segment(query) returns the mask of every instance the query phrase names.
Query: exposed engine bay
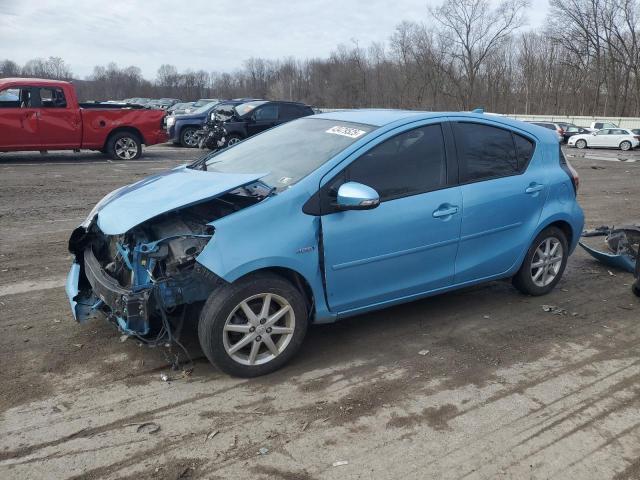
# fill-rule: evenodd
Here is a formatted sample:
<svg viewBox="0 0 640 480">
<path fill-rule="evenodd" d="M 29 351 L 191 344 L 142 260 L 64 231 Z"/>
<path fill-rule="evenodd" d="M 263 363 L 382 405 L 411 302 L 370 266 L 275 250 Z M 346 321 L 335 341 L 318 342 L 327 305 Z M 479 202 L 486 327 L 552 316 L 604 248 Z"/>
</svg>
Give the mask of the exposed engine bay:
<svg viewBox="0 0 640 480">
<path fill-rule="evenodd" d="M 159 215 L 119 235 L 105 235 L 98 226 L 97 216 L 86 226 L 77 227 L 70 238 L 69 249 L 75 256 L 80 269 L 79 291 L 74 300 L 76 319 L 81 322 L 101 314 L 114 323 L 122 332 L 148 343 L 168 342 L 175 340 L 181 329 L 187 306 L 203 302 L 221 279 L 198 263 L 196 259 L 214 235 L 214 229 L 209 223 L 260 202 L 272 193 L 272 189 L 259 181 L 214 198 Z"/>
</svg>

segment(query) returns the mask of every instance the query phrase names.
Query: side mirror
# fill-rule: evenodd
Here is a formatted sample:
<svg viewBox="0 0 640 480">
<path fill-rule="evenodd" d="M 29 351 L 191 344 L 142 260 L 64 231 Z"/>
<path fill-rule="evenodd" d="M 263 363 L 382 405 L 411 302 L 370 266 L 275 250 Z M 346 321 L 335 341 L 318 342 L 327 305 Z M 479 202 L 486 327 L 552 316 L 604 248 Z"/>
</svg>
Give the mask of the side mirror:
<svg viewBox="0 0 640 480">
<path fill-rule="evenodd" d="M 376 208 L 380 203 L 379 194 L 372 188 L 366 185 L 355 182 L 347 182 L 339 187 L 337 194 L 337 199 L 336 206 L 341 210 L 366 210 Z"/>
<path fill-rule="evenodd" d="M 594 136 L 597 135 L 598 132 L 596 131 L 597 132 L 592 132 L 593 137 Z"/>
</svg>

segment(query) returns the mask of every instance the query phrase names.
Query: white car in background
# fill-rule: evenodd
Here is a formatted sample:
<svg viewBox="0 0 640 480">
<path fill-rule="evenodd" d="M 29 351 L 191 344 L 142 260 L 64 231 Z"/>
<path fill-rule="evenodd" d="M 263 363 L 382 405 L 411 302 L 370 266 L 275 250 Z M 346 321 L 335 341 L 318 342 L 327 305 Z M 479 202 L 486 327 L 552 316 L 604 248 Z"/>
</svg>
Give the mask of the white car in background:
<svg viewBox="0 0 640 480">
<path fill-rule="evenodd" d="M 570 137 L 567 143 L 569 147 L 575 147 L 580 149 L 597 147 L 606 148 L 618 148 L 624 151 L 627 151 L 640 146 L 640 136 L 636 135 L 630 130 L 619 128 L 605 128 L 589 134 L 581 134 Z"/>
</svg>

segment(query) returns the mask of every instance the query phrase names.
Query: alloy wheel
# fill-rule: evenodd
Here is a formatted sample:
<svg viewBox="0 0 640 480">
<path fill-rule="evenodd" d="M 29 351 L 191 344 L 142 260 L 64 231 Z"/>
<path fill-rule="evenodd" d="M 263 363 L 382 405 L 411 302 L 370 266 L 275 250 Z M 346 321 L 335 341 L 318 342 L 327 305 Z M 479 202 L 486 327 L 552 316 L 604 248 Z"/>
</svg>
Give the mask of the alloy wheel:
<svg viewBox="0 0 640 480">
<path fill-rule="evenodd" d="M 190 129 L 184 132 L 184 143 L 190 147 L 194 147 L 198 146 L 199 140 L 198 135 L 197 135 L 195 130 Z"/>
<path fill-rule="evenodd" d="M 631 149 L 631 145 L 629 142 L 625 141 L 623 141 L 620 145 L 620 149 L 623 151 L 627 151 Z"/>
<path fill-rule="evenodd" d="M 536 249 L 532 258 L 530 271 L 532 280 L 535 285 L 539 287 L 544 287 L 552 283 L 557 276 L 561 268 L 564 255 L 563 246 L 559 239 L 555 237 L 548 237 L 541 242 Z"/>
<path fill-rule="evenodd" d="M 115 143 L 114 148 L 115 153 L 118 158 L 125 160 L 129 160 L 133 158 L 137 155 L 138 151 L 138 146 L 136 142 L 132 138 L 128 137 L 123 137 L 118 139 Z"/>
<path fill-rule="evenodd" d="M 293 308 L 285 298 L 272 293 L 263 293 L 249 297 L 242 301 L 235 307 L 227 318 L 223 330 L 223 343 L 226 353 L 236 362 L 243 365 L 260 365 L 268 363 L 284 352 L 291 341 L 295 330 L 295 316 Z"/>
</svg>

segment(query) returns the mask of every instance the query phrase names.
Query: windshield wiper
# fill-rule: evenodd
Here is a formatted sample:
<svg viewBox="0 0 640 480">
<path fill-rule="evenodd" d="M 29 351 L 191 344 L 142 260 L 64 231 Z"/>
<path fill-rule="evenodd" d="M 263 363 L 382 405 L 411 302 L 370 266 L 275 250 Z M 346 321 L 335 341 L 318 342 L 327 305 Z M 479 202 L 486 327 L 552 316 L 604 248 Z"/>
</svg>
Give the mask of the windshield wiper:
<svg viewBox="0 0 640 480">
<path fill-rule="evenodd" d="M 201 166 L 203 171 L 207 171 L 207 161 L 210 157 L 211 158 L 209 154 L 207 154 L 202 157 L 196 160 L 187 166 L 187 168 L 194 169 L 199 169 Z"/>
</svg>

